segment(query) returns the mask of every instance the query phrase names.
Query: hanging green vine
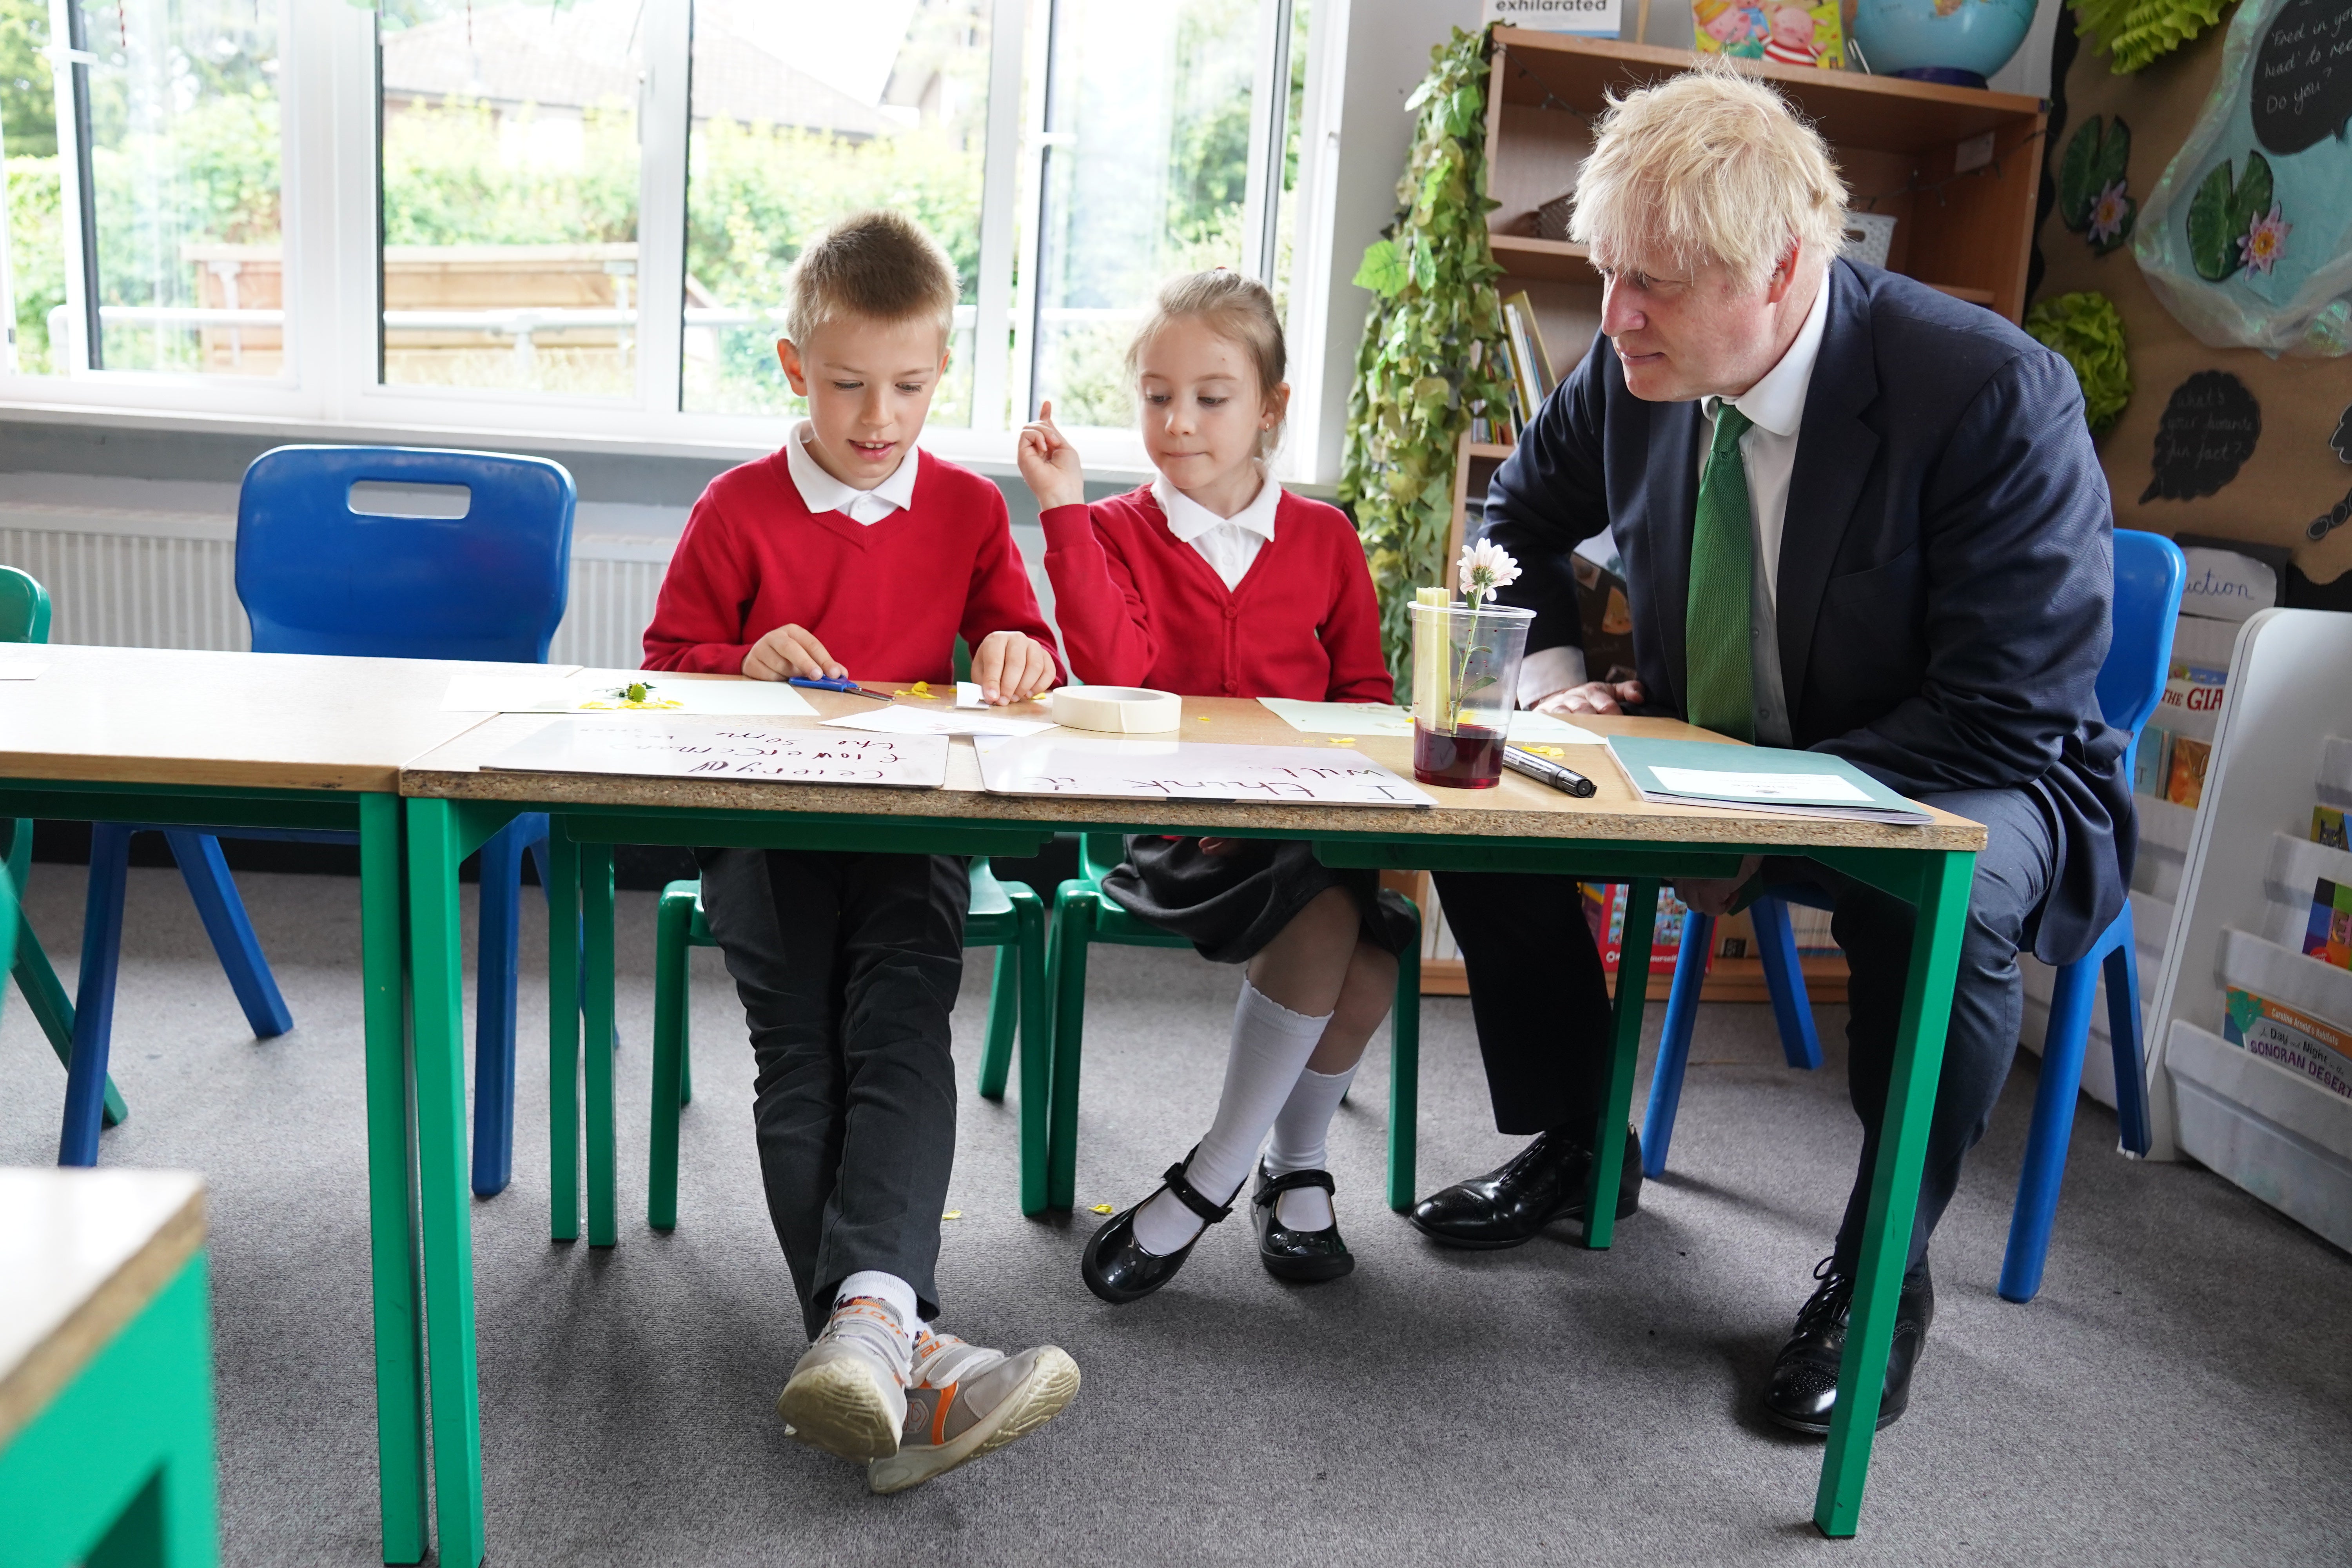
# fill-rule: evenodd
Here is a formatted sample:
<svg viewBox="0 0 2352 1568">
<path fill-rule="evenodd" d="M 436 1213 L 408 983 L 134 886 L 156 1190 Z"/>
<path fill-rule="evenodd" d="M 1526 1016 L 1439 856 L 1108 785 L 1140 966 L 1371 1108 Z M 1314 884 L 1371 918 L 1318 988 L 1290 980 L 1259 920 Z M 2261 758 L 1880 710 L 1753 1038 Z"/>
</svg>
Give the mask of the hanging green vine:
<svg viewBox="0 0 2352 1568">
<path fill-rule="evenodd" d="M 2026 314 L 2022 326 L 2029 334 L 2066 359 L 2074 370 L 2084 398 L 2086 422 L 2093 436 L 2103 435 L 2119 420 L 2132 395 L 2133 385 L 2122 319 L 2110 298 L 2093 289 L 2065 294 L 2038 302 Z"/>
<path fill-rule="evenodd" d="M 1353 281 L 1377 295 L 1367 321 L 1348 410 L 1339 496 L 1353 510 L 1381 598 L 1384 645 L 1391 669 L 1402 673 L 1410 658 L 1407 607 L 1417 586 L 1443 583 L 1458 444 L 1475 412 L 1506 407 L 1501 311 L 1494 279 L 1500 274 L 1488 243 L 1485 137 L 1489 44 L 1486 33 L 1459 31 L 1432 50 L 1432 70 L 1406 103 L 1420 117 L 1399 194 L 1401 210 L 1369 249 Z"/>
</svg>

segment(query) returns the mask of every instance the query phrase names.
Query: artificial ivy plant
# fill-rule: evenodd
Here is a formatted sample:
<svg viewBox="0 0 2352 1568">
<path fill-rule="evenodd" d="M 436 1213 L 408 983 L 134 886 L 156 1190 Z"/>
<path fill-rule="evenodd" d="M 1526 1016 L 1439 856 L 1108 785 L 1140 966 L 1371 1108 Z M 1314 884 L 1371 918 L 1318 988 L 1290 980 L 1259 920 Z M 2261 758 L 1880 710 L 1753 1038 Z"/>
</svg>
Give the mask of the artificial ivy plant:
<svg viewBox="0 0 2352 1568">
<path fill-rule="evenodd" d="M 2101 291 L 2086 290 L 2064 294 L 2036 303 L 2026 314 L 2022 326 L 2028 333 L 2068 361 L 2075 372 L 2084 398 L 2086 422 L 2092 434 L 2102 435 L 2114 426 L 2129 403 L 2133 388 L 2122 319 L 2113 301 Z"/>
<path fill-rule="evenodd" d="M 1377 295 L 1366 324 L 1348 411 L 1339 496 L 1353 510 L 1381 598 L 1384 648 L 1392 670 L 1402 672 L 1411 660 L 1408 610 L 1415 587 L 1445 582 L 1443 553 L 1450 526 L 1457 448 L 1475 412 L 1507 407 L 1497 267 L 1488 241 L 1485 137 L 1489 35 L 1455 29 L 1450 40 L 1433 48 L 1431 71 L 1406 103 L 1419 116 L 1393 220 L 1367 251 L 1354 281 Z"/>
</svg>

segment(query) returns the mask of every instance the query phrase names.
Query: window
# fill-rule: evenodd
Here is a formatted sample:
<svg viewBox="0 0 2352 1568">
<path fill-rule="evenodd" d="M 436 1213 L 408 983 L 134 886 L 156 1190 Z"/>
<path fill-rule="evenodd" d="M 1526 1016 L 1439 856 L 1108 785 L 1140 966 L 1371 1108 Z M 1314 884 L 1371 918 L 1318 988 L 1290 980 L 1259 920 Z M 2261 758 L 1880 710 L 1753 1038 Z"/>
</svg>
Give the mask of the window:
<svg viewBox="0 0 2352 1568">
<path fill-rule="evenodd" d="M 5 270 L 18 373 L 167 372 L 276 377 L 284 369 L 278 7 L 247 0 L 124 0 L 102 8 L 77 0 L 0 0 L 0 92 L 5 92 L 8 196 Z M 52 31 L 61 18 L 68 35 L 60 47 Z"/>
<path fill-rule="evenodd" d="M 971 425 L 982 188 L 988 143 L 989 19 L 981 0 L 901 0 L 851 8 L 824 0 L 698 0 L 695 7 L 683 318 L 683 406 L 689 411 L 800 413 L 776 358 L 785 274 L 802 248 L 837 219 L 884 204 L 908 210 L 939 239 L 955 262 L 962 286 L 949 374 L 932 404 L 933 426 Z"/>
<path fill-rule="evenodd" d="M 637 393 L 640 172 L 638 108 L 643 74 L 642 0 L 385 0 L 380 23 L 383 382 L 624 397 Z"/>
<path fill-rule="evenodd" d="M 1311 16 L 1299 0 L 0 0 L 0 398 L 352 426 L 435 439 L 559 439 L 740 453 L 771 447 L 798 406 L 774 359 L 785 276 L 809 240 L 850 212 L 882 205 L 911 211 L 944 243 L 963 287 L 932 430 L 943 456 L 1006 462 L 1010 431 L 1048 395 L 1065 422 L 1123 427 L 1088 439 L 1097 468 L 1137 464 L 1123 346 L 1163 277 L 1212 263 L 1247 268 L 1286 293 L 1292 252 L 1322 243 L 1295 215 L 1328 135 L 1304 136 Z M 1319 300 L 1293 338 L 1319 330 Z"/>
</svg>

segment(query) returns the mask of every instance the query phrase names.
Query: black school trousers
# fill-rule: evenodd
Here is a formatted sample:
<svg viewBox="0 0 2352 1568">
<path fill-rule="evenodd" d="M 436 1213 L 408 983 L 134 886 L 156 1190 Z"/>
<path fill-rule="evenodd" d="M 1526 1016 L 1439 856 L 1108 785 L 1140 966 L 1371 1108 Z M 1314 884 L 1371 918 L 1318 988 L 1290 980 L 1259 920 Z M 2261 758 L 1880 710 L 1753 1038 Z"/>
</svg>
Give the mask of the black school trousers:
<svg viewBox="0 0 2352 1568">
<path fill-rule="evenodd" d="M 1436 879 L 1444 915 L 1463 951 L 1498 1131 L 1527 1135 L 1556 1128 L 1589 1142 L 1601 1108 L 1610 1050 L 1609 1004 L 1604 975 L 1573 880 L 1533 875 L 1440 873 Z M 1908 1262 L 1914 1268 L 1926 1257 L 1930 1235 L 1957 1192 L 1963 1158 L 1982 1135 L 2013 1061 L 2022 1016 L 2022 977 L 2016 960 L 2054 877 L 2055 840 L 2037 802 L 2023 790 L 1961 791 L 1926 798 L 1927 803 L 1986 825 L 1989 843 L 1977 862 Z M 1908 969 L 1915 915 L 1909 904 L 1806 859 L 1767 858 L 1761 873 L 1766 885 L 1810 881 L 1833 899 L 1832 931 L 1850 964 L 1847 1087 L 1864 1133 L 1858 1166 L 1833 1250 L 1837 1267 L 1851 1275 L 1858 1261 Z"/>
<path fill-rule="evenodd" d="M 970 900 L 968 861 L 951 857 L 730 849 L 699 851 L 704 911 L 744 1005 L 755 1065 L 754 1122 L 767 1204 L 812 1339 L 824 1327 L 841 1280 L 859 1270 L 888 1271 L 912 1285 L 926 1320 L 940 1310 L 934 1272 L 955 1144 L 957 1096 L 950 1051 L 950 1017 L 961 980 L 963 928 Z"/>
</svg>

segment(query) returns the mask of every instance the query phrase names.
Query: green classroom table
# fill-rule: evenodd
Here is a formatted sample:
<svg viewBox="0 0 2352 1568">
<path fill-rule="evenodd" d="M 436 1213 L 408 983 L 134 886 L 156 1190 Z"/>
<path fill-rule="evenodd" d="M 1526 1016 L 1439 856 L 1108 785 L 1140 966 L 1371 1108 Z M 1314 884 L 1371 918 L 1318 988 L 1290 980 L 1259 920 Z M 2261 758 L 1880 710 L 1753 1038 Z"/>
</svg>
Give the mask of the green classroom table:
<svg viewBox="0 0 2352 1568">
<path fill-rule="evenodd" d="M 396 791 L 399 765 L 490 717 L 440 709 L 451 674 L 545 673 L 548 667 L 50 645 L 18 651 L 44 667 L 37 679 L 0 682 L 0 817 L 353 832 L 360 837 L 368 1150 L 380 1496 L 386 1562 L 418 1562 L 427 1546 L 423 1276 L 418 1266 L 419 1152 L 408 1119 L 402 860 L 404 820 Z M 424 1169 L 467 1158 L 466 1133 L 432 1121 L 422 1128 Z M 462 1234 L 467 1205 L 461 1180 L 456 1196 L 428 1182 L 421 1189 L 447 1206 L 431 1235 Z"/>
<path fill-rule="evenodd" d="M 186 1172 L 58 1170 L 0 1169 L 0 1568 L 64 1568 L 85 1562 L 152 1568 L 209 1568 L 217 1559 L 210 1324 L 203 1180 Z"/>
<path fill-rule="evenodd" d="M 1630 908 L 1651 909 L 1661 881 L 1732 874 L 1744 853 L 1805 854 L 1915 904 L 1919 914 L 1850 1338 L 1812 1519 L 1828 1536 L 1856 1532 L 1981 827 L 1945 813 L 1924 828 L 1785 818 L 1650 805 L 1633 795 L 1599 748 L 1570 748 L 1567 760 L 1601 785 L 1592 800 L 1575 800 L 1509 773 L 1490 791 L 1440 791 L 1437 810 L 1017 797 L 985 794 L 969 742 L 955 742 L 945 789 L 918 790 L 483 770 L 481 762 L 559 719 L 504 714 L 404 766 L 416 1101 L 423 1177 L 436 1510 L 443 1562 L 475 1565 L 485 1552 L 472 1281 L 464 1184 L 465 1115 L 457 872 L 460 860 L 518 813 L 545 810 L 556 817 L 551 932 L 584 915 L 586 1039 L 608 1039 L 613 1014 L 612 845 L 625 843 L 1024 857 L 1061 832 L 1194 833 L 1310 839 L 1331 866 L 1555 873 L 1630 883 Z M 551 1234 L 578 1236 L 581 1115 L 586 1125 L 588 1240 L 617 1245 L 612 1053 L 582 1050 L 573 943 L 551 944 Z M 1651 926 L 1629 919 L 1621 956 L 1608 1105 L 1601 1119 L 1586 1246 L 1608 1247 L 1639 1044 Z M 1024 1020 L 1019 1080 L 1024 1209 L 1069 1203 L 1069 1141 L 1052 1138 L 1050 1051 L 1038 1048 Z M 1328 750 L 1332 737 L 1298 733 L 1252 700 L 1187 699 L 1181 740 Z M 1586 719 L 1594 731 L 1718 740 L 1669 720 Z M 1410 740 L 1365 737 L 1358 749 L 1410 777 Z M 855 698 L 809 692 L 821 718 L 870 708 Z"/>
</svg>

